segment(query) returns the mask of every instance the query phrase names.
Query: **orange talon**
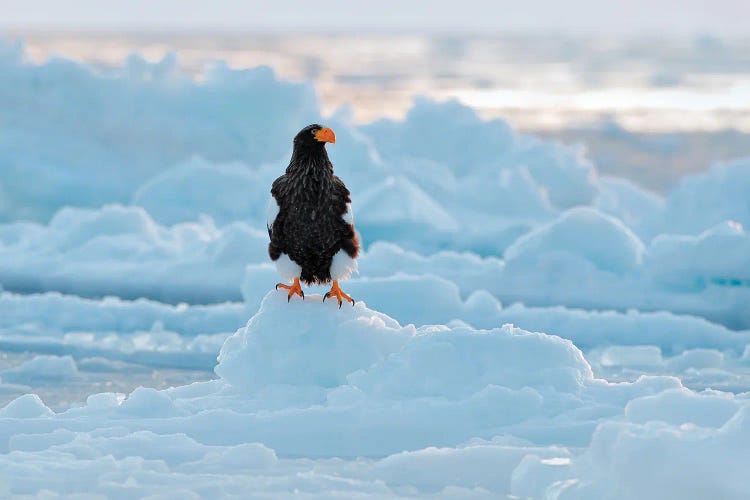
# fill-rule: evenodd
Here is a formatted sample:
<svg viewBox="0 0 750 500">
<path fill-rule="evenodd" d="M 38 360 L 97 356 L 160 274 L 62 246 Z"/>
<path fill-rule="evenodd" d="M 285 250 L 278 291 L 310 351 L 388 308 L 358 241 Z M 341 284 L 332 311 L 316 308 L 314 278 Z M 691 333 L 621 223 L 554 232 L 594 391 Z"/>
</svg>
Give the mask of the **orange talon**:
<svg viewBox="0 0 750 500">
<path fill-rule="evenodd" d="M 351 302 L 353 307 L 355 302 L 350 296 L 343 292 L 339 286 L 337 280 L 334 280 L 332 287 L 330 291 L 324 295 L 323 299 L 324 303 L 326 298 L 336 297 L 340 309 L 341 307 L 343 299 Z"/>
<path fill-rule="evenodd" d="M 279 283 L 276 285 L 276 289 L 282 288 L 283 289 L 288 290 L 288 303 L 293 295 L 299 295 L 304 301 L 304 293 L 301 288 L 299 281 L 299 278 L 294 278 L 293 285 L 287 285 L 283 283 Z"/>
</svg>

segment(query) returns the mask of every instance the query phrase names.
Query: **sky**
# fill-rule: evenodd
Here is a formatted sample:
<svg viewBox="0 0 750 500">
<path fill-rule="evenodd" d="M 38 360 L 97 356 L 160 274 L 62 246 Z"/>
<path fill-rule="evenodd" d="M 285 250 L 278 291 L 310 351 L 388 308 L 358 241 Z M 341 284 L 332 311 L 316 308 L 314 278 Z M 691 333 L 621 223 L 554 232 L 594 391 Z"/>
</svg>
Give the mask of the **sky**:
<svg viewBox="0 0 750 500">
<path fill-rule="evenodd" d="M 0 0 L 0 28 L 7 30 L 143 30 L 147 29 L 312 31 L 403 30 L 470 32 L 486 33 L 515 31 L 534 32 L 643 34 L 704 34 L 748 37 L 747 20 L 750 15 L 750 0 L 522 0 L 337 0 L 278 0 L 273 2 L 252 0 L 70 0 Z"/>
</svg>

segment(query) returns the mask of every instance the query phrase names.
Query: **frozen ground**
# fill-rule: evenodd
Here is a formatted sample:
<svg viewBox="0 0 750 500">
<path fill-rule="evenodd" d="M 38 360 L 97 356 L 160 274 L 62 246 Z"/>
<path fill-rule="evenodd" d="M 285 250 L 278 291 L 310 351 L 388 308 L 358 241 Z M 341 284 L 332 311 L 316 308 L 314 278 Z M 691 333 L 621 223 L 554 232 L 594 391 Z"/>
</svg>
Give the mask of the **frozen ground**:
<svg viewBox="0 0 750 500">
<path fill-rule="evenodd" d="M 736 159 L 687 177 L 663 197 L 627 181 L 602 175 L 582 151 L 518 132 L 500 120 L 484 121 L 470 107 L 418 98 L 406 118 L 357 125 L 344 113 L 323 117 L 311 86 L 281 81 L 268 69 L 234 70 L 217 63 L 200 82 L 182 75 L 170 58 L 154 65 L 135 57 L 105 74 L 62 58 L 41 66 L 28 63 L 20 46 L 0 46 L 0 390 L 0 496 L 217 497 L 404 497 L 419 496 L 554 498 L 747 498 L 750 434 L 750 239 L 750 159 Z M 360 302 L 340 310 L 311 290 L 303 303 L 271 291 L 278 278 L 266 261 L 265 210 L 270 182 L 282 171 L 293 134 L 302 124 L 323 119 L 338 134 L 331 161 L 353 192 L 355 218 L 366 247 L 358 275 L 344 286 Z"/>
</svg>

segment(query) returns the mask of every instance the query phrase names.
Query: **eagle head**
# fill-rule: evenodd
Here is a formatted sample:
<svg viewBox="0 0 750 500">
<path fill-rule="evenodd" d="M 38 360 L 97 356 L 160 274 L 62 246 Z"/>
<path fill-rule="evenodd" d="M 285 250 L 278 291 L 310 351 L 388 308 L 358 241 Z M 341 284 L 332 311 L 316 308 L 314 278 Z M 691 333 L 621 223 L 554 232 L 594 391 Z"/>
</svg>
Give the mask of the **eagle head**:
<svg viewBox="0 0 750 500">
<path fill-rule="evenodd" d="M 295 148 L 324 148 L 325 143 L 330 143 L 335 144 L 336 140 L 334 132 L 330 128 L 322 126 L 318 124 L 311 124 L 302 129 L 294 138 L 294 144 Z"/>
</svg>

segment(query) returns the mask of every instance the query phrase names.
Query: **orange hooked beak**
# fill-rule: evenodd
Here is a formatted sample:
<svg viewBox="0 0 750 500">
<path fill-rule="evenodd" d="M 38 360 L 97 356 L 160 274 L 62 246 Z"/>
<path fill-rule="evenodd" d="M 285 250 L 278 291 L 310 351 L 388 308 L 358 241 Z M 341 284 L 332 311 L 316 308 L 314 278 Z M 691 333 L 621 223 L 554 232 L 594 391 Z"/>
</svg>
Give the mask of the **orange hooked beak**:
<svg viewBox="0 0 750 500">
<path fill-rule="evenodd" d="M 335 144 L 336 140 L 334 132 L 330 128 L 326 127 L 316 132 L 315 137 L 317 141 L 323 142 L 327 142 Z"/>
</svg>

